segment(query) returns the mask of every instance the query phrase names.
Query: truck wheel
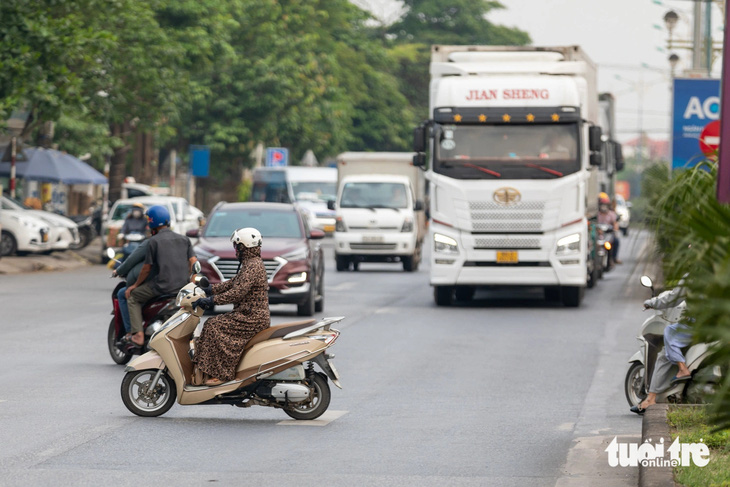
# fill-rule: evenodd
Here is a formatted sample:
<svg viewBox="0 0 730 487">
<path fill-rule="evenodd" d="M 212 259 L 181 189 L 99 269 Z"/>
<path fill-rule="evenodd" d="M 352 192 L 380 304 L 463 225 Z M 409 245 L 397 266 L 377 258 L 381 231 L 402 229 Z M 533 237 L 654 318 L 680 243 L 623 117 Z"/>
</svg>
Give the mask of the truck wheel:
<svg viewBox="0 0 730 487">
<path fill-rule="evenodd" d="M 474 296 L 476 288 L 472 286 L 462 286 L 456 288 L 455 293 L 456 300 L 459 301 L 468 302 L 472 300 Z"/>
<path fill-rule="evenodd" d="M 584 293 L 584 287 L 574 286 L 565 286 L 561 288 L 561 299 L 564 306 L 569 307 L 578 307 L 582 300 Z"/>
<path fill-rule="evenodd" d="M 452 305 L 454 297 L 454 286 L 434 286 L 434 300 L 438 306 L 448 306 Z"/>
<path fill-rule="evenodd" d="M 409 272 L 413 272 L 417 271 L 418 267 L 418 261 L 415 256 L 409 256 L 405 257 L 402 257 L 402 262 L 404 271 Z"/>
<path fill-rule="evenodd" d="M 336 261 L 336 269 L 339 273 L 340 272 L 348 270 L 349 266 L 349 262 L 347 258 L 348 257 L 336 255 L 335 257 Z"/>
</svg>

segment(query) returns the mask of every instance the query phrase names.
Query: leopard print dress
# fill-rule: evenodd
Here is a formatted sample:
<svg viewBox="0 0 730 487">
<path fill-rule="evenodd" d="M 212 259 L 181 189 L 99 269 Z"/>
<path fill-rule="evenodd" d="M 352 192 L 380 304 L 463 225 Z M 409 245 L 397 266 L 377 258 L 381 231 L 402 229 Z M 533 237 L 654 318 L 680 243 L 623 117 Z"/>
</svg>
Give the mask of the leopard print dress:
<svg viewBox="0 0 730 487">
<path fill-rule="evenodd" d="M 270 326 L 270 316 L 268 300 L 268 284 L 265 267 L 260 256 L 260 247 L 244 248 L 241 257 L 241 269 L 231 280 L 212 285 L 213 297 L 216 305 L 233 304 L 235 309 L 231 312 L 213 317 L 205 322 L 202 332 L 196 344 L 195 362 L 200 370 L 212 377 L 227 381 L 234 379 L 237 367 L 246 344 L 254 335 Z"/>
</svg>

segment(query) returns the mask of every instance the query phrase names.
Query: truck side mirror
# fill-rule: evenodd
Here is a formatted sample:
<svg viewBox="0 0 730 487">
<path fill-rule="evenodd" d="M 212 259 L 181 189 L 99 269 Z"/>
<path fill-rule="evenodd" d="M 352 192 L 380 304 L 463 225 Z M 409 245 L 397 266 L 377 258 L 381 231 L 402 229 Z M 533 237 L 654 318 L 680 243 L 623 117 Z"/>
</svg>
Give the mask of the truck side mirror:
<svg viewBox="0 0 730 487">
<path fill-rule="evenodd" d="M 426 163 L 426 156 L 424 153 L 420 152 L 416 154 L 413 157 L 412 165 L 416 167 L 425 167 Z"/>
<path fill-rule="evenodd" d="M 595 152 L 600 151 L 602 147 L 602 131 L 601 127 L 597 126 L 590 126 L 589 129 L 589 149 Z"/>
<path fill-rule="evenodd" d="M 327 208 L 330 210 L 335 210 L 335 201 L 333 200 L 328 200 L 327 203 Z"/>
<path fill-rule="evenodd" d="M 414 207 L 414 211 L 423 211 L 424 209 L 424 204 L 422 200 L 416 200 Z"/>
<path fill-rule="evenodd" d="M 593 166 L 601 166 L 603 159 L 602 154 L 599 152 L 595 152 L 590 155 L 590 165 Z"/>
<path fill-rule="evenodd" d="M 426 128 L 423 124 L 413 129 L 413 148 L 414 152 L 425 152 L 426 148 Z"/>
</svg>

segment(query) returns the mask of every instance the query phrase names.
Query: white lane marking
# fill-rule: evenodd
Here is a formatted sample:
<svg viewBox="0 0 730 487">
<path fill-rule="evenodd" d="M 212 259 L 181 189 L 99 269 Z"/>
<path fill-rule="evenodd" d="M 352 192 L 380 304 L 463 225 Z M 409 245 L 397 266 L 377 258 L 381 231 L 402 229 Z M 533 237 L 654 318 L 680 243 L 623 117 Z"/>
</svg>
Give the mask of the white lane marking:
<svg viewBox="0 0 730 487">
<path fill-rule="evenodd" d="M 345 291 L 350 290 L 356 287 L 357 286 L 357 282 L 353 281 L 349 281 L 347 282 L 343 282 L 337 285 L 330 288 L 330 290 L 337 291 Z"/>
<path fill-rule="evenodd" d="M 563 423 L 561 424 L 556 428 L 560 431 L 571 431 L 573 428 L 575 424 L 576 423 L 569 422 L 567 423 Z"/>
<path fill-rule="evenodd" d="M 318 418 L 314 420 L 284 420 L 276 424 L 278 425 L 284 425 L 307 426 L 325 426 L 337 419 L 345 415 L 349 411 L 327 411 Z"/>
</svg>

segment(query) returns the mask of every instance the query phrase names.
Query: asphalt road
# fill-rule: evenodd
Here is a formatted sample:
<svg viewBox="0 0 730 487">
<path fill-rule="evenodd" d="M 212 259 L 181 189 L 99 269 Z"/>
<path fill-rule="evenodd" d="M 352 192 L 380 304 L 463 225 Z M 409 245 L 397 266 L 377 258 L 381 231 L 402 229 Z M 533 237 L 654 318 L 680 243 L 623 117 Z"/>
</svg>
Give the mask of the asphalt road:
<svg viewBox="0 0 730 487">
<path fill-rule="evenodd" d="M 397 264 L 362 264 L 360 272 L 336 273 L 331 253 L 327 258 L 325 311 L 317 316 L 347 316 L 338 328 L 343 332 L 333 349 L 345 390 L 334 389 L 326 426 L 280 423 L 289 418 L 279 411 L 265 408 L 240 409 L 229 406 L 175 406 L 161 418 L 138 418 L 127 411 L 118 394 L 124 370 L 109 359 L 105 341 L 114 283 L 105 267 L 97 266 L 64 272 L 0 276 L 0 485 L 246 485 L 492 485 L 501 486 L 636 485 L 637 470 L 608 468 L 604 448 L 615 435 L 637 438 L 641 430 L 640 419 L 628 412 L 622 382 L 641 321 L 641 302 L 649 294 L 635 284 L 645 264 L 636 258 L 644 240 L 637 231 L 622 243 L 623 265 L 605 276 L 597 288 L 587 292 L 582 308 L 570 309 L 543 300 L 541 290 L 480 292 L 472 303 L 448 308 L 435 307 L 425 265 L 416 273 L 403 273 Z M 273 306 L 273 324 L 297 320 L 294 306 Z"/>
</svg>

